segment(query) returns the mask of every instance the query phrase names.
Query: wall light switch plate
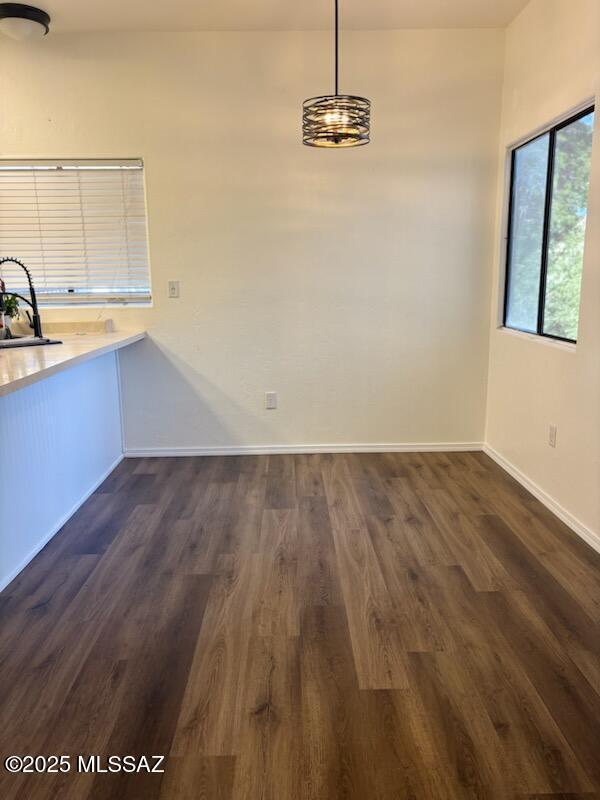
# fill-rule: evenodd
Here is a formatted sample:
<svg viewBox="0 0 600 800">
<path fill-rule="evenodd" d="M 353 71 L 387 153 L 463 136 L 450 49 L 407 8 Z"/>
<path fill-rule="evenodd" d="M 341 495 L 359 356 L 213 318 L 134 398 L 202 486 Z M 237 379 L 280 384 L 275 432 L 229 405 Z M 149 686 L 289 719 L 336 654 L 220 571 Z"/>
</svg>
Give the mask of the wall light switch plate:
<svg viewBox="0 0 600 800">
<path fill-rule="evenodd" d="M 273 410 L 277 409 L 278 405 L 278 400 L 277 393 L 272 391 L 268 391 L 270 392 L 265 392 L 265 408 L 268 410 Z"/>
<path fill-rule="evenodd" d="M 557 439 L 557 425 L 549 425 L 549 438 L 548 440 L 549 446 L 555 448 Z"/>
<path fill-rule="evenodd" d="M 179 298 L 180 294 L 180 285 L 179 281 L 168 281 L 168 298 Z"/>
</svg>

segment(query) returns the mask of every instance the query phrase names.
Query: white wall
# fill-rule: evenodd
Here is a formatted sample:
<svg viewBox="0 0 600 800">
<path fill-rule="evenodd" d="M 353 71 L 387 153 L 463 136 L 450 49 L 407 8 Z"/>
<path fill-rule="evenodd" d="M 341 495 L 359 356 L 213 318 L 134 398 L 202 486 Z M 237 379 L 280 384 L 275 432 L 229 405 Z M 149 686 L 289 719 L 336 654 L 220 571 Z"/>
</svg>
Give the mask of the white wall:
<svg viewBox="0 0 600 800">
<path fill-rule="evenodd" d="M 0 398 L 0 440 L 2 447 L 0 466 L 0 590 L 5 587 L 59 529 L 99 483 L 116 465 L 122 457 L 118 380 L 116 353 L 111 353 L 76 366 Z"/>
<path fill-rule="evenodd" d="M 504 269 L 500 256 L 505 229 L 503 171 L 507 146 L 597 93 L 600 75 L 600 3 L 596 0 L 533 0 L 507 30 L 506 55 L 501 138 L 501 167 L 496 244 L 496 258 L 492 312 L 486 442 L 557 504 L 576 528 L 600 545 L 600 124 L 596 123 L 578 344 L 574 348 L 496 328 Z M 548 447 L 548 425 L 558 425 L 557 449 Z"/>
<path fill-rule="evenodd" d="M 121 326 L 142 323 L 152 339 L 123 353 L 126 446 L 131 449 L 320 443 L 479 442 L 483 439 L 488 351 L 489 301 L 503 51 L 501 30 L 455 31 L 351 32 L 342 39 L 342 89 L 369 96 L 373 103 L 372 145 L 342 152 L 317 151 L 300 146 L 301 100 L 331 90 L 331 36 L 327 33 L 228 33 L 53 36 L 30 47 L 2 40 L 0 48 L 0 154 L 6 157 L 143 157 L 146 165 L 150 237 L 155 305 L 150 311 L 109 312 Z M 278 390 L 281 406 L 275 413 L 263 410 L 264 390 Z M 167 279 L 180 279 L 182 296 L 178 302 L 166 298 Z"/>
</svg>

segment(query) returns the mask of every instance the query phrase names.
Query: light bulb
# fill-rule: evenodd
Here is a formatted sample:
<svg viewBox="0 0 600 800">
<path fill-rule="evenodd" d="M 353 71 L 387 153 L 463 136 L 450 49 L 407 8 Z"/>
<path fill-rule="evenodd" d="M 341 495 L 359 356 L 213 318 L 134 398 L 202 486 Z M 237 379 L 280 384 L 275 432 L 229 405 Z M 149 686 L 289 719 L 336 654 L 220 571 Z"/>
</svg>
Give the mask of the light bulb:
<svg viewBox="0 0 600 800">
<path fill-rule="evenodd" d="M 330 125 L 346 125 L 349 123 L 349 119 L 348 115 L 339 111 L 335 111 L 331 112 L 327 112 L 324 118 L 325 124 Z"/>
</svg>

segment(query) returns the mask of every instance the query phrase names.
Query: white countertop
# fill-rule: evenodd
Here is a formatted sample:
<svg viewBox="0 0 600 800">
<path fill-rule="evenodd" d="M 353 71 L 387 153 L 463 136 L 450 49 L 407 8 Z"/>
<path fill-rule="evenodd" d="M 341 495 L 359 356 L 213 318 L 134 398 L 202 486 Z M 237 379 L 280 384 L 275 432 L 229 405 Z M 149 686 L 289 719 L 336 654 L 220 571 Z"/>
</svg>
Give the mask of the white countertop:
<svg viewBox="0 0 600 800">
<path fill-rule="evenodd" d="M 62 344 L 22 347 L 0 350 L 0 396 L 8 394 L 66 369 L 74 365 L 124 347 L 142 339 L 147 335 L 143 330 L 133 331 L 129 330 L 108 333 L 60 334 L 51 334 L 49 338 L 61 340 Z"/>
</svg>

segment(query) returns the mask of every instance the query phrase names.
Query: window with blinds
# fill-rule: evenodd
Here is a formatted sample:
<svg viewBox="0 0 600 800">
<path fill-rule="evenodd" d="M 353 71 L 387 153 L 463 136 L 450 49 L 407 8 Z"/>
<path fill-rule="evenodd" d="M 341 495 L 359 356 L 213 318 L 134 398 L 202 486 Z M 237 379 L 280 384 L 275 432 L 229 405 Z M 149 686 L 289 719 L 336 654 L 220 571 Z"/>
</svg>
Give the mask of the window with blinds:
<svg viewBox="0 0 600 800">
<path fill-rule="evenodd" d="M 23 261 L 31 270 L 40 305 L 143 304 L 151 302 L 143 163 L 138 160 L 125 161 L 56 161 L 0 162 L 0 257 L 11 256 Z M 8 263 L 0 266 L 0 275 L 10 290 L 28 295 L 23 271 Z"/>
</svg>

